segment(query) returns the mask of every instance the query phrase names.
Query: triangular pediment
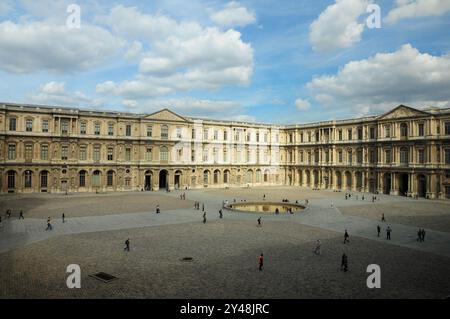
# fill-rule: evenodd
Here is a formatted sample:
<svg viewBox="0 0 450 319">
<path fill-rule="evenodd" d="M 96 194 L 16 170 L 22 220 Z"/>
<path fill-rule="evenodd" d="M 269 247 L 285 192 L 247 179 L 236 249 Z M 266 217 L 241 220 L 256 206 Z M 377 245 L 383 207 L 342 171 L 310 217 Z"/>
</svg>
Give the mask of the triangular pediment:
<svg viewBox="0 0 450 319">
<path fill-rule="evenodd" d="M 173 112 L 168 109 L 164 109 L 151 114 L 150 114 L 144 117 L 146 119 L 156 120 L 173 121 L 182 122 L 186 122 L 186 119 L 179 115 Z"/>
<path fill-rule="evenodd" d="M 378 117 L 379 120 L 388 119 L 395 119 L 402 118 L 417 117 L 426 115 L 430 115 L 428 113 L 420 110 L 415 109 L 411 107 L 403 105 L 400 105 L 388 112 Z"/>
</svg>

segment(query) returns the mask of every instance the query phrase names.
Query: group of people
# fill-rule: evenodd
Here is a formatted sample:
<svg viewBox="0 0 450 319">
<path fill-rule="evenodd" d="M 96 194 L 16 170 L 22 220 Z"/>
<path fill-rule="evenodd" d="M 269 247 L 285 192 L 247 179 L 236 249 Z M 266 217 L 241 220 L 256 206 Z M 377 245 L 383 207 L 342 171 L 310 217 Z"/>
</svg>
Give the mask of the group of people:
<svg viewBox="0 0 450 319">
<path fill-rule="evenodd" d="M 187 194 L 183 193 L 181 194 L 180 195 L 180 199 L 182 200 L 186 200 L 186 195 Z"/>
<path fill-rule="evenodd" d="M 426 241 L 425 240 L 425 233 L 426 235 L 425 229 L 421 228 L 423 229 L 419 229 L 418 232 L 418 236 L 417 241 L 422 242 Z"/>
<path fill-rule="evenodd" d="M 10 219 L 12 214 L 12 213 L 11 209 L 7 209 L 5 215 L 6 219 Z M 19 215 L 19 219 L 24 219 L 23 211 L 21 210 L 20 209 Z M 2 222 L 2 218 L 0 215 L 0 225 Z"/>
</svg>

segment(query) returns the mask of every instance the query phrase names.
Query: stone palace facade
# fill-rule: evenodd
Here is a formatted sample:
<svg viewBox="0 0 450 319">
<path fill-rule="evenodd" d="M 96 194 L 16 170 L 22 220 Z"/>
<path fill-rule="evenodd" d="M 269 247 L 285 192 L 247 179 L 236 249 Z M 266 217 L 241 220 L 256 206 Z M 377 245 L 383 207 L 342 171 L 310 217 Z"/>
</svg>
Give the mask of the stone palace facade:
<svg viewBox="0 0 450 319">
<path fill-rule="evenodd" d="M 2 193 L 125 191 L 214 187 L 291 185 L 323 189 L 345 190 L 431 198 L 450 198 L 450 109 L 419 110 L 401 105 L 382 115 L 369 117 L 285 126 L 193 118 L 178 115 L 167 109 L 151 114 L 135 114 L 116 112 L 91 111 L 81 109 L 2 103 L 0 107 L 0 189 Z"/>
</svg>

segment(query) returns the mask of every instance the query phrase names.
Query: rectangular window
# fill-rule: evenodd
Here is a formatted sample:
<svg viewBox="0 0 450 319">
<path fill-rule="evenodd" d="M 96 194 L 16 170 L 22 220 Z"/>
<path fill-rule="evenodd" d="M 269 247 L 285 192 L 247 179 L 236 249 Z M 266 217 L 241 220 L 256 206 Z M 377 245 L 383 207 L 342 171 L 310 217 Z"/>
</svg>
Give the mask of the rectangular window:
<svg viewBox="0 0 450 319">
<path fill-rule="evenodd" d="M 445 125 L 445 135 L 450 135 L 450 122 L 445 122 L 444 127 Z"/>
<path fill-rule="evenodd" d="M 342 155 L 342 151 L 339 151 L 338 154 L 338 162 L 341 163 L 342 163 L 343 159 Z"/>
<path fill-rule="evenodd" d="M 251 133 L 247 133 L 246 141 L 249 142 L 251 141 Z"/>
<path fill-rule="evenodd" d="M 61 133 L 65 135 L 68 134 L 69 126 L 69 122 L 66 120 L 62 120 L 61 125 Z"/>
<path fill-rule="evenodd" d="M 125 151 L 125 160 L 127 161 L 131 161 L 131 148 L 126 148 Z"/>
<path fill-rule="evenodd" d="M 126 136 L 131 136 L 131 125 L 127 124 L 129 125 L 126 125 Z"/>
<path fill-rule="evenodd" d="M 86 133 L 86 122 L 81 122 L 80 125 L 80 133 L 81 135 L 85 135 Z"/>
<path fill-rule="evenodd" d="M 348 140 L 352 140 L 352 130 L 350 129 L 348 129 Z"/>
<path fill-rule="evenodd" d="M 112 161 L 113 160 L 113 156 L 114 150 L 112 147 L 109 147 L 107 153 L 107 159 L 108 161 Z"/>
<path fill-rule="evenodd" d="M 183 138 L 182 137 L 182 129 L 181 128 L 177 128 L 176 132 L 178 140 L 179 139 Z"/>
<path fill-rule="evenodd" d="M 224 148 L 223 151 L 223 161 L 226 162 L 228 161 L 228 155 L 227 148 Z"/>
<path fill-rule="evenodd" d="M 445 149 L 445 164 L 450 164 L 450 149 Z"/>
<path fill-rule="evenodd" d="M 422 164 L 425 163 L 425 154 L 424 149 L 419 149 L 418 152 L 418 163 Z"/>
<path fill-rule="evenodd" d="M 264 135 L 264 142 L 267 143 L 268 141 L 268 135 L 266 132 Z"/>
<path fill-rule="evenodd" d="M 338 140 L 341 141 L 342 141 L 343 135 L 342 134 L 342 130 L 339 130 L 338 133 Z"/>
<path fill-rule="evenodd" d="M 204 150 L 203 151 L 203 162 L 207 162 L 208 160 L 208 150 L 206 149 Z"/>
<path fill-rule="evenodd" d="M 108 134 L 109 136 L 113 136 L 114 134 L 114 124 L 108 124 Z"/>
<path fill-rule="evenodd" d="M 361 140 L 363 139 L 363 129 L 362 128 L 358 128 L 358 139 Z"/>
<path fill-rule="evenodd" d="M 385 138 L 389 138 L 391 137 L 390 130 L 390 125 L 386 125 L 385 128 Z"/>
<path fill-rule="evenodd" d="M 41 160 L 48 160 L 48 145 L 41 145 Z"/>
<path fill-rule="evenodd" d="M 303 143 L 303 133 L 301 133 L 300 136 L 300 142 Z"/>
<path fill-rule="evenodd" d="M 371 127 L 370 130 L 370 139 L 375 139 L 376 137 L 376 131 L 374 127 Z"/>
<path fill-rule="evenodd" d="M 32 160 L 33 156 L 33 145 L 31 144 L 26 144 L 25 147 L 25 160 L 29 161 Z"/>
<path fill-rule="evenodd" d="M 169 130 L 167 125 L 163 125 L 161 128 L 161 138 L 164 139 L 168 139 L 169 134 Z"/>
<path fill-rule="evenodd" d="M 256 133 L 256 142 L 259 142 L 259 135 L 260 137 L 259 133 Z"/>
<path fill-rule="evenodd" d="M 94 132 L 95 135 L 100 135 L 101 127 L 100 123 L 95 123 Z"/>
<path fill-rule="evenodd" d="M 17 127 L 16 129 L 17 119 L 15 118 L 10 118 L 9 121 L 9 130 L 12 131 L 16 131 Z"/>
<path fill-rule="evenodd" d="M 423 123 L 419 123 L 418 126 L 418 136 L 424 136 L 424 125 Z"/>
<path fill-rule="evenodd" d="M 42 123 L 42 132 L 47 133 L 49 130 L 49 120 L 43 120 Z"/>
<path fill-rule="evenodd" d="M 146 149 L 145 160 L 148 161 L 152 161 L 152 148 L 148 148 Z"/>
<path fill-rule="evenodd" d="M 68 146 L 62 146 L 61 149 L 61 159 L 63 160 L 67 160 L 68 158 Z"/>
<path fill-rule="evenodd" d="M 391 151 L 389 150 L 385 150 L 385 163 L 387 164 L 391 164 Z"/>
<path fill-rule="evenodd" d="M 204 140 L 208 140 L 208 129 L 204 129 L 203 134 L 203 138 Z"/>
<path fill-rule="evenodd" d="M 228 139 L 227 133 L 228 133 L 225 129 L 223 132 L 223 137 L 224 141 L 227 141 Z"/>
<path fill-rule="evenodd" d="M 217 142 L 218 138 L 218 130 L 214 130 L 214 140 L 216 140 Z"/>
<path fill-rule="evenodd" d="M 94 162 L 99 162 L 100 160 L 100 148 L 99 146 L 95 146 L 94 149 L 93 154 L 93 158 Z"/>
<path fill-rule="evenodd" d="M 79 159 L 82 160 L 86 160 L 87 156 L 86 155 L 86 148 L 85 146 L 81 146 L 79 152 Z"/>
<path fill-rule="evenodd" d="M 191 138 L 194 139 L 195 139 L 195 129 L 192 129 L 191 132 Z"/>
<path fill-rule="evenodd" d="M 147 126 L 147 137 L 152 137 L 152 126 Z"/>
<path fill-rule="evenodd" d="M 33 130 L 33 120 L 31 119 L 27 119 L 26 122 L 26 131 L 28 132 L 32 132 Z"/>
<path fill-rule="evenodd" d="M 15 144 L 12 144 L 8 145 L 8 159 L 11 160 L 15 159 L 16 157 L 16 146 Z"/>
</svg>

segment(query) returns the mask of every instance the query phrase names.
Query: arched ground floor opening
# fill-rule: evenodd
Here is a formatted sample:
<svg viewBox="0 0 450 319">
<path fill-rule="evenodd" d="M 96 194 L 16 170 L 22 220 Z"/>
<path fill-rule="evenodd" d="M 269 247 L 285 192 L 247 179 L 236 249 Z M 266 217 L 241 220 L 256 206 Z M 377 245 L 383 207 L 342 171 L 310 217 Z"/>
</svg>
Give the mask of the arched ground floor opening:
<svg viewBox="0 0 450 319">
<path fill-rule="evenodd" d="M 168 183 L 168 171 L 166 170 L 161 170 L 159 173 L 159 189 L 162 190 L 167 190 L 169 186 Z"/>
</svg>

